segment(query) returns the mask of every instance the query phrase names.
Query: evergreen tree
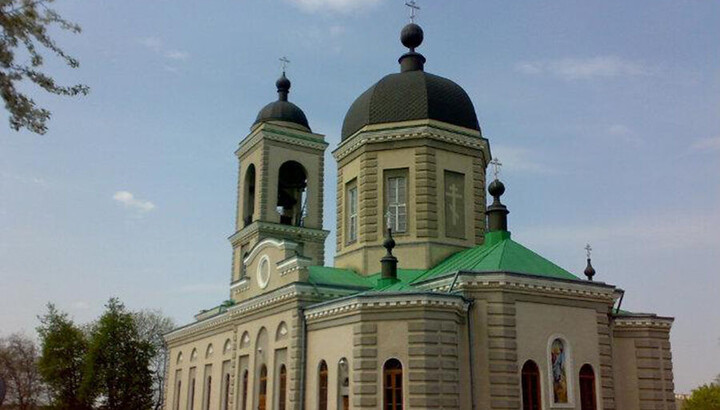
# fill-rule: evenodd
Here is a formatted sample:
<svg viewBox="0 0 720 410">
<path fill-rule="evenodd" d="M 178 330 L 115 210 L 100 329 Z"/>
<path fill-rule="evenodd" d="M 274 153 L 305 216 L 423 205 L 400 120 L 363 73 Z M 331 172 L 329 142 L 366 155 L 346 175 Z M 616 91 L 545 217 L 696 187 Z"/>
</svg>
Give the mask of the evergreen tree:
<svg viewBox="0 0 720 410">
<path fill-rule="evenodd" d="M 111 298 L 106 306 L 106 310 L 92 329 L 86 362 L 82 388 L 85 397 L 97 397 L 102 409 L 113 410 L 135 409 L 140 410 L 149 409 L 152 405 L 152 373 L 149 366 L 154 353 L 153 346 L 148 341 L 141 338 L 132 314 L 126 310 L 123 304 L 117 298 Z"/>
<path fill-rule="evenodd" d="M 64 410 L 79 410 L 91 408 L 92 397 L 84 398 L 80 397 L 80 389 L 83 376 L 84 359 L 87 351 L 87 341 L 82 331 L 68 318 L 67 314 L 58 311 L 53 304 L 48 304 L 48 312 L 40 318 L 41 325 L 37 328 L 41 344 L 41 354 L 38 364 L 38 369 L 48 388 L 53 407 Z"/>
</svg>

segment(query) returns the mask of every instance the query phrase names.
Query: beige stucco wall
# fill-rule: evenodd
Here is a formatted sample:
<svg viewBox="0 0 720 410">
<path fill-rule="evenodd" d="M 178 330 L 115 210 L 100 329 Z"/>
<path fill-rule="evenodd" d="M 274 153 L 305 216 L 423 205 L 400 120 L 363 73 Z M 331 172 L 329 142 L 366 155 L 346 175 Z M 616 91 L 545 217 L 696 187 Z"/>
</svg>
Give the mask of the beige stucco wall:
<svg viewBox="0 0 720 410">
<path fill-rule="evenodd" d="M 579 370 L 586 363 L 591 365 L 596 375 L 596 392 L 601 391 L 599 381 L 600 359 L 598 349 L 598 335 L 596 321 L 596 313 L 594 309 L 569 307 L 535 303 L 516 302 L 517 334 L 517 347 L 518 366 L 520 370 L 526 360 L 533 360 L 538 365 L 541 375 L 541 387 L 543 408 L 580 408 Z M 550 345 L 555 338 L 562 338 L 566 343 L 567 355 L 566 370 L 569 404 L 553 404 L 551 377 Z M 601 398 L 596 394 L 598 409 L 603 409 Z"/>
<path fill-rule="evenodd" d="M 433 266 L 453 253 L 482 242 L 485 222 L 485 160 L 481 148 L 470 149 L 450 140 L 440 141 L 425 136 L 412 140 L 407 140 L 408 133 L 419 132 L 420 127 L 395 131 L 399 124 L 386 124 L 382 140 L 358 144 L 352 153 L 337 154 L 338 164 L 337 201 L 341 204 L 337 208 L 338 239 L 335 266 L 352 269 L 364 274 L 371 274 L 380 271 L 380 259 L 385 252 L 381 245 L 385 234 L 385 174 L 394 170 L 407 170 L 407 232 L 394 232 L 394 238 L 397 244 L 395 251 L 403 269 L 426 269 Z M 462 238 L 447 236 L 445 230 L 445 170 L 464 174 L 463 200 L 465 233 Z M 347 236 L 347 218 L 346 185 L 355 179 L 358 185 L 358 241 L 350 242 Z M 362 140 L 364 136 L 361 132 L 352 139 Z M 354 146 L 354 141 L 345 141 L 343 145 Z M 382 128 L 375 127 L 374 132 L 383 132 Z M 421 128 L 426 133 L 429 128 Z"/>
<path fill-rule="evenodd" d="M 194 367 L 196 371 L 195 409 L 202 409 L 203 400 L 207 397 L 204 378 L 206 365 L 212 365 L 212 391 L 209 409 L 219 409 L 223 398 L 223 365 L 231 370 L 230 404 L 237 404 L 237 399 L 241 394 L 241 375 L 246 366 L 249 370 L 249 385 L 252 391 L 248 396 L 248 410 L 257 406 L 257 379 L 261 365 L 266 364 L 268 372 L 268 408 L 274 408 L 277 398 L 278 389 L 276 372 L 282 362 L 288 367 L 288 397 L 290 393 L 290 363 L 288 363 L 291 335 L 294 331 L 292 309 L 253 318 L 249 317 L 224 326 L 225 330 L 216 334 L 203 335 L 187 340 L 180 340 L 170 343 L 170 351 L 171 357 L 170 366 L 167 373 L 170 377 L 168 385 L 166 409 L 175 409 L 176 385 L 174 377 L 179 369 L 182 375 L 179 409 L 188 409 L 189 370 Z M 209 358 L 205 358 L 205 352 L 209 344 L 213 344 L 214 352 Z M 191 351 L 197 348 L 198 356 L 195 361 L 190 361 Z M 277 333 L 282 322 L 287 330 L 284 336 Z M 230 339 L 231 346 L 229 351 L 223 352 L 224 343 Z M 260 332 L 266 332 L 266 343 L 259 342 Z M 177 357 L 182 351 L 183 361 L 178 364 Z M 250 340 L 243 344 L 243 337 L 246 333 Z"/>
</svg>

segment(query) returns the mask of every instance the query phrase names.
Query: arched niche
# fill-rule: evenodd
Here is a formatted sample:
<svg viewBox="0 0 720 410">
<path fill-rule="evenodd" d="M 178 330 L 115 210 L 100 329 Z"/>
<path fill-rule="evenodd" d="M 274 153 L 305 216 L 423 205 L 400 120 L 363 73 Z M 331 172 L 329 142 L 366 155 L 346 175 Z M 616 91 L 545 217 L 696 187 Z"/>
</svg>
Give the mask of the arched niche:
<svg viewBox="0 0 720 410">
<path fill-rule="evenodd" d="M 287 339 L 288 337 L 289 331 L 287 325 L 283 320 L 278 326 L 276 331 L 275 340 L 278 341 L 282 341 Z"/>
</svg>

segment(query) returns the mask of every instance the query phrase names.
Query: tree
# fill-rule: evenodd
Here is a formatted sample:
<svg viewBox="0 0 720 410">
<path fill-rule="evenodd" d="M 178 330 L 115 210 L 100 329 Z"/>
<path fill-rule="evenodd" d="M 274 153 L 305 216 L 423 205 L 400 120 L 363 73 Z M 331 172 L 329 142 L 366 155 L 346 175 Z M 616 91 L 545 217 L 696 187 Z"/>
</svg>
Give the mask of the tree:
<svg viewBox="0 0 720 410">
<path fill-rule="evenodd" d="M 163 408 L 165 395 L 165 387 L 164 380 L 167 367 L 169 360 L 169 350 L 164 338 L 164 334 L 172 330 L 175 326 L 174 322 L 170 318 L 165 316 L 158 310 L 144 310 L 135 313 L 133 316 L 141 339 L 150 343 L 153 347 L 155 353 L 150 361 L 150 369 L 152 374 L 153 400 L 152 409 L 159 410 Z"/>
<path fill-rule="evenodd" d="M 81 397 L 80 388 L 83 377 L 83 372 L 85 357 L 87 350 L 87 341 L 82 331 L 68 318 L 67 314 L 58 311 L 53 304 L 47 304 L 48 312 L 43 316 L 39 318 L 41 324 L 37 329 L 41 342 L 41 354 L 38 366 L 41 375 L 48 386 L 51 402 L 56 409 L 86 409 L 91 407 L 92 399 Z"/>
<path fill-rule="evenodd" d="M 28 81 L 53 94 L 69 96 L 86 95 L 90 88 L 81 84 L 66 86 L 58 85 L 52 77 L 41 70 L 44 60 L 41 50 L 48 51 L 61 59 L 71 68 L 77 68 L 79 64 L 78 60 L 67 54 L 49 37 L 48 28 L 54 26 L 78 34 L 81 28 L 65 19 L 48 6 L 55 0 L 0 0 L 0 94 L 10 115 L 10 127 L 17 131 L 23 128 L 35 133 L 44 134 L 47 130 L 47 122 L 51 115 L 47 109 L 37 106 L 34 100 L 17 89 L 23 81 Z"/>
<path fill-rule="evenodd" d="M 33 340 L 21 334 L 13 334 L 0 340 L 0 377 L 6 381 L 8 402 L 14 404 L 20 410 L 32 409 L 40 402 L 44 387 L 37 367 L 38 357 L 38 350 Z"/>
<path fill-rule="evenodd" d="M 106 305 L 106 309 L 94 327 L 89 345 L 81 391 L 82 389 L 85 397 L 98 397 L 101 408 L 111 410 L 134 409 L 149 409 L 152 404 L 152 374 L 149 367 L 154 353 L 153 346 L 147 341 L 142 339 L 139 333 L 132 314 L 128 312 L 118 299 L 112 297 Z"/>
<path fill-rule="evenodd" d="M 690 398 L 688 398 L 683 407 L 683 410 L 720 410 L 720 384 L 710 384 L 708 385 L 704 385 L 692 391 Z"/>
</svg>

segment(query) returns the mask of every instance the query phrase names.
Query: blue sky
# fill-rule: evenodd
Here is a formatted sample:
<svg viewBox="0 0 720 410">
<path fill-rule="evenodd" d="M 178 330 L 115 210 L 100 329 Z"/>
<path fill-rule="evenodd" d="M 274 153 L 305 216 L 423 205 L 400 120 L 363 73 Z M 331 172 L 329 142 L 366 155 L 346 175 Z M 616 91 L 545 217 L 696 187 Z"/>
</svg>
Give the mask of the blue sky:
<svg viewBox="0 0 720 410">
<path fill-rule="evenodd" d="M 119 296 L 131 309 L 159 308 L 182 324 L 203 308 L 227 298 L 231 252 L 226 238 L 233 232 L 237 167 L 233 153 L 262 106 L 275 98 L 274 82 L 279 74 L 279 57 L 286 55 L 292 62 L 287 74 L 293 82 L 290 99 L 303 108 L 314 131 L 324 134 L 330 143 L 326 165 L 325 228 L 334 231 L 335 164 L 329 153 L 338 143 L 342 120 L 353 99 L 385 74 L 398 70 L 397 59 L 404 51 L 397 37 L 409 14 L 401 0 L 247 0 L 200 2 L 174 0 L 103 2 L 58 0 L 57 9 L 84 28 L 82 35 L 57 34 L 58 43 L 82 62 L 79 70 L 69 70 L 51 59 L 47 68 L 65 83 L 83 82 L 93 87 L 89 97 L 73 99 L 48 96 L 30 87 L 31 96 L 54 112 L 47 136 L 11 132 L 0 112 L 0 335 L 22 330 L 32 333 L 45 303 L 52 300 L 82 323 L 96 316 L 109 296 Z M 419 22 L 425 31 L 426 70 L 455 80 L 469 92 L 494 155 L 505 164 L 502 175 L 514 238 L 573 272 L 583 272 L 585 242 L 593 244 L 597 280 L 615 284 L 627 291 L 622 307 L 676 317 L 672 338 L 677 392 L 686 392 L 720 373 L 720 69 L 720 2 L 671 0 L 506 2 L 508 1 L 422 1 Z M 330 256 L 335 240 L 326 242 Z"/>
</svg>

